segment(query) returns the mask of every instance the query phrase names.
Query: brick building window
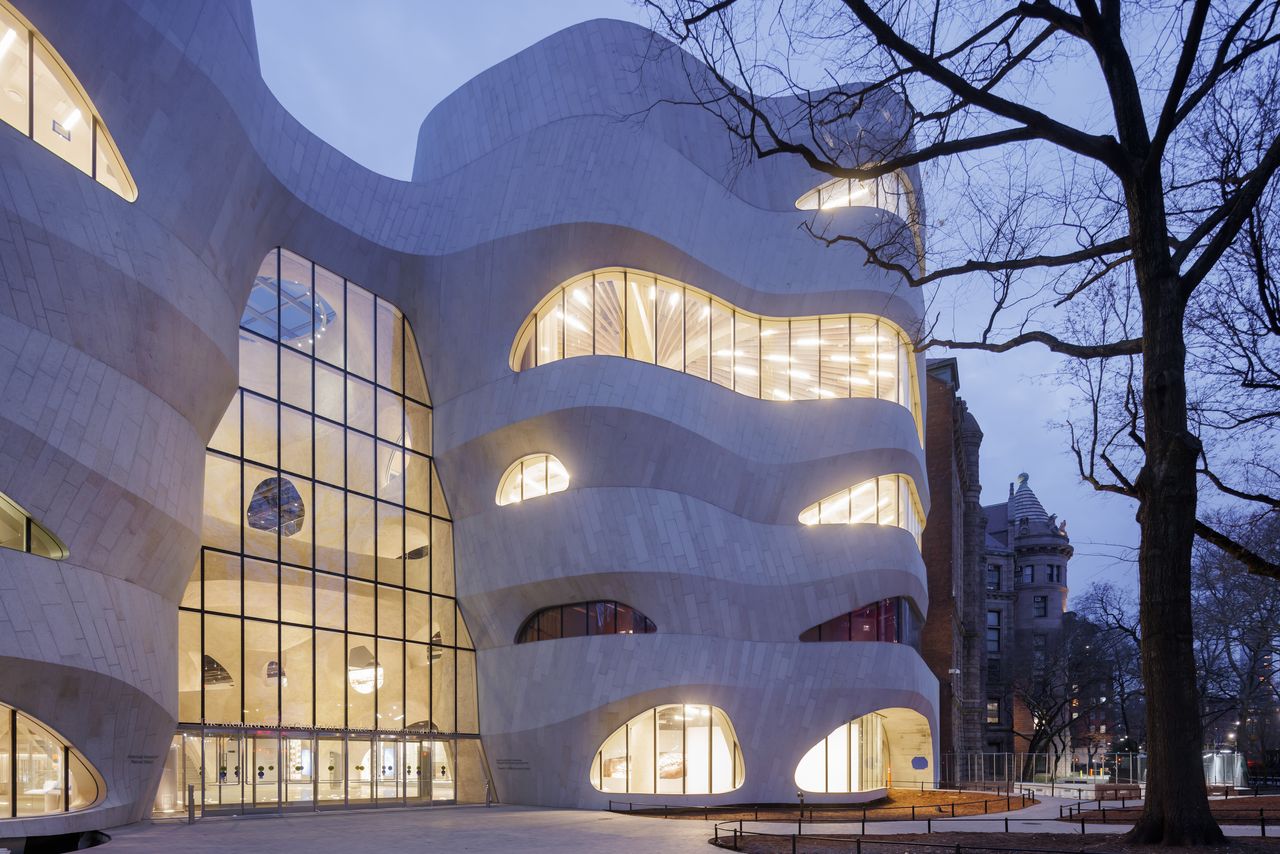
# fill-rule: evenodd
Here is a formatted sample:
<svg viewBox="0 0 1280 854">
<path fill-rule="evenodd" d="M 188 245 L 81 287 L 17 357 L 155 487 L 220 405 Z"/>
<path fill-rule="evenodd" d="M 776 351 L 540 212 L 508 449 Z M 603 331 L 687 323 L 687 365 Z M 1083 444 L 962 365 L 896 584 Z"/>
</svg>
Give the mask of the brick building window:
<svg viewBox="0 0 1280 854">
<path fill-rule="evenodd" d="M 1001 611 L 987 611 L 987 617 L 986 640 L 986 649 L 989 654 L 998 654 L 1001 650 Z"/>
<path fill-rule="evenodd" d="M 998 699 L 996 700 L 988 700 L 986 704 L 986 723 L 989 725 L 1000 725 L 1000 704 Z"/>
<path fill-rule="evenodd" d="M 987 569 L 986 584 L 987 590 L 994 591 L 1000 590 L 1001 586 L 1001 568 L 999 564 L 988 564 Z"/>
<path fill-rule="evenodd" d="M 1036 617 L 1047 617 L 1047 609 L 1048 597 L 1044 595 L 1038 595 L 1033 597 L 1033 615 Z"/>
</svg>

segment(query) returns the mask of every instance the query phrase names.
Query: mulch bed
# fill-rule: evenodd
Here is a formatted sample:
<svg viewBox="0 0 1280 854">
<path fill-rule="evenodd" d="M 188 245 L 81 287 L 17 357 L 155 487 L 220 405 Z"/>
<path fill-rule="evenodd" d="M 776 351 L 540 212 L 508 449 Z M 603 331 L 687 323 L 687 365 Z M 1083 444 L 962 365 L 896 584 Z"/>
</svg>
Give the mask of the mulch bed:
<svg viewBox="0 0 1280 854">
<path fill-rule="evenodd" d="M 837 821 L 861 821 L 865 809 L 867 822 L 911 820 L 913 806 L 915 819 L 952 817 L 973 816 L 1003 812 L 1008 807 L 1016 811 L 1022 807 L 1022 801 L 1017 795 L 1007 799 L 990 792 L 974 791 L 924 791 L 904 789 L 892 789 L 887 797 L 862 804 L 832 804 L 804 806 L 804 822 Z M 708 809 L 679 807 L 636 809 L 630 815 L 720 821 L 734 820 L 795 821 L 801 817 L 799 805 L 768 805 L 730 805 Z M 1028 797 L 1025 803 L 1028 807 L 1038 802 Z"/>
<path fill-rule="evenodd" d="M 1081 836 L 1077 834 L 1043 833 L 936 833 L 861 837 L 860 854 L 955 854 L 957 844 L 961 854 L 1026 854 L 1037 851 L 1078 852 L 1093 854 L 1151 854 L 1158 849 L 1151 846 L 1125 844 L 1119 835 Z M 1192 847 L 1176 849 L 1181 854 L 1275 854 L 1280 851 L 1280 839 L 1249 839 L 1229 838 L 1226 845 L 1209 847 Z M 753 854 L 789 854 L 793 851 L 791 836 L 749 836 L 740 839 L 739 850 Z M 800 838 L 795 849 L 796 854 L 850 854 L 859 850 L 856 836 L 834 841 Z M 732 851 L 732 841 L 721 836 L 721 847 Z"/>
<path fill-rule="evenodd" d="M 1260 809 L 1263 813 L 1269 830 L 1274 827 L 1276 835 L 1280 837 L 1280 796 L 1265 795 L 1256 797 L 1245 796 L 1210 800 L 1210 807 L 1220 824 L 1233 825 L 1258 825 Z M 1104 813 L 1090 809 L 1084 812 L 1086 823 L 1133 824 L 1141 814 L 1143 808 L 1139 805 L 1123 809 L 1107 807 Z M 1079 815 L 1060 820 L 1069 823 L 1079 824 Z"/>
</svg>

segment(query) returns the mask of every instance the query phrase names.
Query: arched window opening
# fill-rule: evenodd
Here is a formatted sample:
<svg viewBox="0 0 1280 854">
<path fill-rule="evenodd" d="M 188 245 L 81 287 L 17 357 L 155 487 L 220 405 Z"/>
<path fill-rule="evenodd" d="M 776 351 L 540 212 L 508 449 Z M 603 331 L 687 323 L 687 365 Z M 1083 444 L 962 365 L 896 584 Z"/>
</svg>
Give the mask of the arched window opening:
<svg viewBox="0 0 1280 854">
<path fill-rule="evenodd" d="M 889 752 L 882 715 L 871 713 L 839 726 L 807 752 L 798 765 L 795 774 L 796 785 L 804 791 L 819 793 L 851 793 L 883 788 L 888 784 L 886 771 Z"/>
<path fill-rule="evenodd" d="M 812 627 L 801 634 L 799 638 L 800 642 L 868 642 L 903 643 L 919 650 L 920 631 L 923 620 L 911 600 L 905 597 L 892 597 L 874 602 L 864 607 L 845 613 Z"/>
<path fill-rule="evenodd" d="M 38 522 L 18 504 L 0 492 L 0 547 L 28 553 L 56 560 L 64 559 L 69 555 L 66 546 L 60 539 Z"/>
<path fill-rule="evenodd" d="M 513 371 L 522 371 L 563 359 L 591 355 L 618 356 L 654 364 L 704 379 L 750 397 L 778 401 L 848 398 L 874 398 L 895 402 L 911 410 L 922 438 L 919 394 L 913 343 L 907 333 L 889 320 L 871 315 L 844 314 L 801 318 L 773 318 L 747 313 L 694 287 L 636 270 L 604 269 L 580 276 L 556 288 L 535 308 L 520 329 L 509 360 Z"/>
<path fill-rule="evenodd" d="M 25 18 L 5 0 L 0 0 L 0 100 L 0 119 L 131 203 L 137 199 L 137 188 L 100 116 L 82 87 L 56 52 Z"/>
<path fill-rule="evenodd" d="M 921 237 L 918 204 L 914 190 L 908 178 L 900 170 L 870 180 L 838 178 L 829 180 L 802 195 L 795 203 L 798 210 L 828 210 L 853 207 L 875 207 L 894 215 L 910 229 L 921 272 L 924 268 L 923 242 Z"/>
<path fill-rule="evenodd" d="M 893 474 L 870 479 L 851 486 L 808 506 L 799 515 L 799 522 L 805 526 L 833 524 L 873 524 L 899 527 L 910 532 L 919 546 L 925 517 L 913 479 L 907 475 Z"/>
<path fill-rule="evenodd" d="M 592 601 L 580 603 L 559 605 L 541 609 L 528 617 L 517 634 L 516 644 L 538 641 L 585 636 L 621 634 L 642 634 L 655 633 L 657 629 L 653 621 L 634 608 L 614 601 Z"/>
<path fill-rule="evenodd" d="M 0 769 L 9 769 L 0 783 L 0 819 L 32 817 L 87 809 L 100 802 L 105 793 L 105 786 L 101 777 L 80 752 L 65 739 L 36 719 L 4 703 L 0 703 Z"/>
<path fill-rule="evenodd" d="M 667 704 L 642 712 L 612 733 L 594 757 L 590 772 L 592 785 L 601 792 L 640 794 L 715 794 L 731 791 L 741 786 L 746 775 L 740 745 L 728 716 L 719 707 L 695 704 Z"/>
<path fill-rule="evenodd" d="M 508 468 L 501 479 L 496 498 L 497 505 L 502 506 L 563 491 L 568 488 L 570 477 L 562 463 L 553 455 L 540 453 L 525 456 L 519 459 Z"/>
</svg>

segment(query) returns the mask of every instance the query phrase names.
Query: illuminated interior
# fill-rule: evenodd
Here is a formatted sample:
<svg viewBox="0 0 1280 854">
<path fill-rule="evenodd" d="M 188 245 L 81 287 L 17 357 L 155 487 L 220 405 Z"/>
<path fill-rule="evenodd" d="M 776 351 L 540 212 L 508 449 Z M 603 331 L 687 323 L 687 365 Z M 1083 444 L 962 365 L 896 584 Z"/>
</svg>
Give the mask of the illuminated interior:
<svg viewBox="0 0 1280 854">
<path fill-rule="evenodd" d="M 520 329 L 511 357 L 512 370 L 522 371 L 563 359 L 591 355 L 622 356 L 693 375 L 751 397 L 781 401 L 844 398 L 875 398 L 900 403 L 912 412 L 921 430 L 919 394 L 913 345 L 904 331 L 888 320 L 869 315 L 832 315 L 802 318 L 774 318 L 746 313 L 696 288 L 636 270 L 606 269 L 582 275 L 556 288 L 537 307 Z"/>
<path fill-rule="evenodd" d="M 924 250 L 920 227 L 920 221 L 914 191 L 907 177 L 899 170 L 886 175 L 867 180 L 838 178 L 832 179 L 807 192 L 796 201 L 796 207 L 801 210 L 829 210 L 853 207 L 875 207 L 892 214 L 908 226 L 921 275 L 924 271 Z"/>
<path fill-rule="evenodd" d="M 196 783 L 205 811 L 321 807 L 358 801 L 395 804 L 481 799 L 485 775 L 478 737 L 475 648 L 456 604 L 451 516 L 431 453 L 431 407 L 414 332 L 399 310 L 373 293 L 287 250 L 273 250 L 261 264 L 240 324 L 240 385 L 206 451 L 205 496 L 201 554 L 182 599 L 179 615 L 179 743 L 165 779 Z M 179 789 L 165 803 L 183 804 Z"/>
<path fill-rule="evenodd" d="M 68 555 L 66 547 L 61 540 L 36 521 L 22 507 L 0 492 L 0 547 L 28 553 L 57 560 L 65 559 Z"/>
<path fill-rule="evenodd" d="M 867 480 L 837 492 L 805 508 L 800 513 L 799 520 L 803 525 L 850 524 L 873 524 L 899 527 L 910 532 L 920 546 L 924 515 L 913 479 L 907 475 L 891 474 Z"/>
<path fill-rule="evenodd" d="M 0 0 L 0 119 L 128 201 L 137 200 L 136 186 L 100 116 L 83 89 L 59 56 L 30 23 L 5 0 Z"/>
<path fill-rule="evenodd" d="M 525 456 L 513 463 L 502 476 L 495 501 L 501 506 L 516 503 L 529 499 L 564 491 L 568 488 L 570 477 L 562 463 L 553 455 L 540 453 Z"/>
<path fill-rule="evenodd" d="M 0 819 L 40 816 L 86 809 L 98 803 L 106 793 L 101 777 L 82 755 L 63 738 L 34 718 L 0 702 Z"/>
<path fill-rule="evenodd" d="M 889 753 L 883 718 L 879 713 L 871 713 L 839 726 L 806 753 L 796 768 L 795 783 L 802 791 L 818 793 L 851 793 L 884 788 L 887 784 L 886 767 Z"/>
<path fill-rule="evenodd" d="M 894 214 L 905 222 L 913 222 L 915 217 L 914 195 L 909 182 L 901 172 L 896 171 L 878 178 L 865 180 L 838 178 L 829 180 L 802 195 L 795 203 L 799 210 L 811 210 L 850 207 L 876 207 Z"/>
<path fill-rule="evenodd" d="M 598 751 L 591 766 L 591 782 L 600 792 L 646 794 L 713 794 L 731 791 L 741 786 L 745 777 L 742 755 L 732 726 L 726 714 L 715 706 L 690 704 L 667 704 L 645 711 L 614 731 Z"/>
</svg>

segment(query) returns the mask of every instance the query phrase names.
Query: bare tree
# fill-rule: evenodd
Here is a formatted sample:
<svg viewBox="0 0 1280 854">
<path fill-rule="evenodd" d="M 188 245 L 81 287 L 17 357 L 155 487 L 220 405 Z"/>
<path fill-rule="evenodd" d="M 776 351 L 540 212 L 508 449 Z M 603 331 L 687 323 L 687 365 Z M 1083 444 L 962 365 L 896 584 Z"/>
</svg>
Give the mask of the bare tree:
<svg viewBox="0 0 1280 854">
<path fill-rule="evenodd" d="M 711 69 L 690 68 L 690 102 L 710 111 L 751 158 L 796 158 L 830 178 L 872 183 L 899 175 L 913 188 L 932 180 L 932 230 L 918 201 L 901 228 L 886 214 L 883 229 L 842 234 L 837 214 L 816 210 L 807 227 L 823 244 L 857 247 L 867 264 L 895 273 L 910 287 L 950 284 L 967 300 L 984 290 L 990 307 L 972 334 L 918 329 L 920 346 L 1004 352 L 1036 342 L 1076 362 L 1072 376 L 1084 404 L 1068 427 L 1081 474 L 1094 488 L 1134 499 L 1141 532 L 1138 559 L 1149 769 L 1147 799 L 1131 840 L 1177 845 L 1213 842 L 1223 837 L 1209 810 L 1201 766 L 1199 720 L 1181 712 L 1196 705 L 1191 608 L 1191 557 L 1197 534 L 1257 574 L 1280 578 L 1280 566 L 1197 512 L 1202 489 L 1208 505 L 1231 499 L 1273 514 L 1280 506 L 1275 486 L 1277 286 L 1275 276 L 1280 60 L 1280 0 L 1148 2 L 1023 0 L 1016 3 L 915 4 L 898 0 L 648 0 L 660 29 Z M 1265 440 L 1261 454 L 1231 440 L 1242 428 Z M 1054 87 L 1082 92 L 1077 109 L 1061 104 Z M 917 253 L 930 240 L 930 270 Z"/>
<path fill-rule="evenodd" d="M 1034 636 L 1032 645 L 1021 645 L 1013 654 L 1010 685 L 1015 702 L 1025 709 L 1026 715 L 1013 714 L 1013 733 L 1025 741 L 1026 749 L 1022 780 L 1032 779 L 1035 754 L 1047 754 L 1050 758 L 1046 771 L 1051 775 L 1056 774 L 1071 745 L 1073 722 L 1077 716 L 1087 718 L 1107 701 L 1111 682 L 1108 661 L 1098 656 L 1099 643 L 1105 631 L 1087 621 L 1069 615 L 1061 630 L 1051 635 Z"/>
<path fill-rule="evenodd" d="M 1280 587 L 1241 572 L 1233 560 L 1214 550 L 1198 547 L 1193 564 L 1193 611 L 1202 695 L 1202 716 L 1215 735 L 1215 744 L 1233 743 L 1248 759 L 1260 761 L 1269 749 L 1275 749 L 1272 719 L 1280 709 L 1280 695 L 1275 670 L 1280 651 Z M 1255 551 L 1280 553 L 1280 520 L 1272 520 L 1255 531 Z"/>
<path fill-rule="evenodd" d="M 1141 670 L 1141 632 L 1136 599 L 1112 583 L 1101 582 L 1093 584 L 1077 597 L 1075 607 L 1080 616 L 1099 628 L 1098 638 L 1094 644 L 1094 655 L 1106 665 L 1110 678 L 1109 693 L 1115 705 L 1119 728 L 1118 736 L 1141 744 L 1146 738 L 1141 714 L 1145 700 Z"/>
</svg>

